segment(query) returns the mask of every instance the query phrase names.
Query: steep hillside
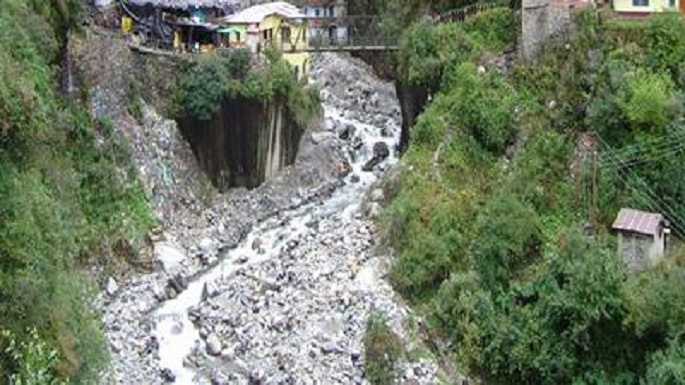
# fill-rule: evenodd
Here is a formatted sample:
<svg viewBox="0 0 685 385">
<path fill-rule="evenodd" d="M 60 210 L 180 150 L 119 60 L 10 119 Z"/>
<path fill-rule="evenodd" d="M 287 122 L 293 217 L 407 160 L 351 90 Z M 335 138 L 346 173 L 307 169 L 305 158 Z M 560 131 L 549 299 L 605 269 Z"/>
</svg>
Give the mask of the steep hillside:
<svg viewBox="0 0 685 385">
<path fill-rule="evenodd" d="M 59 1 L 55 2 L 2 0 L 0 4 L 0 77 L 3 81 L 0 91 L 0 275 L 0 352 L 0 378 L 16 383 L 51 383 L 56 378 L 92 384 L 107 357 L 98 319 L 90 308 L 89 292 L 95 282 L 85 274 L 86 266 L 97 265 L 111 274 L 121 264 L 135 264 L 140 260 L 136 250 L 151 222 L 146 201 L 130 164 L 127 148 L 113 136 L 111 122 L 92 120 L 79 100 L 68 100 L 62 97 L 57 86 L 58 64 L 62 57 L 67 31 L 79 18 L 79 1 Z"/>
<path fill-rule="evenodd" d="M 416 24 L 406 33 L 399 60 L 401 81 L 433 90 L 431 101 L 412 129 L 412 141 L 403 162 L 401 176 L 387 187 L 393 197 L 384 220 L 385 237 L 398 253 L 390 276 L 394 287 L 429 316 L 432 333 L 449 342 L 442 354 L 459 363 L 470 375 L 487 383 L 683 383 L 685 362 L 682 346 L 684 296 L 682 254 L 675 248 L 663 264 L 631 276 L 615 252 L 615 238 L 607 231 L 620 206 L 665 212 L 677 234 L 684 224 L 683 181 L 676 175 L 685 158 L 679 139 L 682 131 L 683 43 L 677 39 L 685 24 L 678 16 L 659 16 L 639 24 L 599 20 L 595 13 L 579 13 L 568 40 L 549 43 L 536 63 L 519 62 L 511 69 L 499 54 L 513 36 L 511 13 L 504 9 L 481 14 L 463 25 Z M 584 135 L 594 136 L 601 155 L 593 167 L 591 161 L 573 169 L 576 141 Z"/>
</svg>

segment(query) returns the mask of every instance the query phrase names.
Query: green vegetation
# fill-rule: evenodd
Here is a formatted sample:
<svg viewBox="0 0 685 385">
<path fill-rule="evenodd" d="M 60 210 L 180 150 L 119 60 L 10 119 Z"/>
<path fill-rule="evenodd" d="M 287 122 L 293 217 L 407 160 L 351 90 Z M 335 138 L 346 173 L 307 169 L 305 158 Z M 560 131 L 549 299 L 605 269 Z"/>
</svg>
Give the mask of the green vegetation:
<svg viewBox="0 0 685 385">
<path fill-rule="evenodd" d="M 393 384 L 396 376 L 396 365 L 403 354 L 402 344 L 400 338 L 391 329 L 388 325 L 386 319 L 380 314 L 374 313 L 369 316 L 366 326 L 366 333 L 363 341 L 365 352 L 365 359 L 364 364 L 365 374 L 370 383 L 374 385 L 386 385 Z"/>
<path fill-rule="evenodd" d="M 382 222 L 384 238 L 398 253 L 389 277 L 395 288 L 428 316 L 433 330 L 453 342 L 453 351 L 444 353 L 458 357 L 460 366 L 487 383 L 668 384 L 685 383 L 685 352 L 682 347 L 685 327 L 685 265 L 681 254 L 650 270 L 629 277 L 615 252 L 615 239 L 606 231 L 621 206 L 665 212 L 678 233 L 685 228 L 685 186 L 677 171 L 685 162 L 685 151 L 682 146 L 685 41 L 677 38 L 685 28 L 685 21 L 674 15 L 662 15 L 643 23 L 599 22 L 593 13 L 579 13 L 569 42 L 550 42 L 536 64 L 517 63 L 511 71 L 502 74 L 491 62 L 515 36 L 512 12 L 502 8 L 480 14 L 461 25 L 436 25 L 418 21 L 406 31 L 399 53 L 399 72 L 402 81 L 428 89 L 433 98 L 412 129 L 412 141 L 402 163 L 402 174 Z M 603 156 L 597 167 L 597 212 L 593 208 L 593 171 L 585 168 L 571 170 L 577 137 L 582 133 L 596 134 Z M 591 236 L 581 231 L 585 220 L 597 218 L 598 232 Z"/>
<path fill-rule="evenodd" d="M 67 382 L 94 384 L 108 357 L 98 317 L 90 307 L 93 283 L 84 272 L 87 265 L 97 263 L 110 270 L 123 263 L 136 261 L 136 246 L 152 223 L 143 192 L 137 181 L 126 147 L 116 139 L 108 122 L 92 122 L 81 103 L 63 100 L 56 89 L 55 75 L 61 52 L 65 30 L 78 19 L 79 1 L 38 1 L 0 0 L 0 78 L 4 79 L 0 92 L 0 256 L 0 380 L 20 384 L 45 384 Z"/>
<path fill-rule="evenodd" d="M 176 97 L 176 114 L 181 117 L 189 116 L 199 120 L 209 121 L 219 109 L 222 101 L 226 98 L 243 98 L 267 102 L 282 98 L 294 113 L 297 121 L 303 124 L 320 112 L 319 92 L 315 88 L 303 86 L 297 79 L 296 75 L 289 65 L 274 51 L 268 53 L 268 62 L 254 69 L 250 68 L 251 56 L 247 49 L 227 51 L 200 59 L 196 65 L 191 66 L 181 78 Z"/>
</svg>

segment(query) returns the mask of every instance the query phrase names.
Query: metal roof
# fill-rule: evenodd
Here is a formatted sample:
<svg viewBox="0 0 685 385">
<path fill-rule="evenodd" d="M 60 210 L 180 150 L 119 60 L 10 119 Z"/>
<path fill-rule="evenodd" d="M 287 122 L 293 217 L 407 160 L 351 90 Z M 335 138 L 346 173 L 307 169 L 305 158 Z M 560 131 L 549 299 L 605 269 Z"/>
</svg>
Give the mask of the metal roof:
<svg viewBox="0 0 685 385">
<path fill-rule="evenodd" d="M 224 17 L 220 21 L 224 23 L 243 24 L 250 24 L 259 23 L 269 16 L 275 14 L 277 14 L 289 19 L 302 19 L 306 16 L 295 6 L 286 2 L 279 1 L 253 6 L 245 9 L 235 14 Z"/>
<path fill-rule="evenodd" d="M 185 9 L 193 6 L 202 7 L 211 7 L 222 8 L 225 6 L 236 6 L 241 4 L 241 0 L 128 0 L 130 3 L 141 6 L 148 4 L 156 7 L 173 8 L 178 8 Z"/>
<path fill-rule="evenodd" d="M 622 231 L 629 231 L 649 235 L 653 235 L 658 234 L 660 228 L 664 222 L 664 218 L 662 214 L 645 212 L 632 209 L 622 208 L 619 212 L 617 217 L 612 226 L 612 229 Z"/>
</svg>

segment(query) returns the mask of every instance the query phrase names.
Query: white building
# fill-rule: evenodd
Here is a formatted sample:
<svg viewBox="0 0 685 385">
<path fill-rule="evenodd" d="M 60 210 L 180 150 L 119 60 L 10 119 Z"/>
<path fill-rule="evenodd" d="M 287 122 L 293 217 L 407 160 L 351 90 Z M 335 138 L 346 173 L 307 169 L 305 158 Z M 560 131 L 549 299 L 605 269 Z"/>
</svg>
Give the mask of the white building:
<svg viewBox="0 0 685 385">
<path fill-rule="evenodd" d="M 343 43 L 347 41 L 348 33 L 348 29 L 347 20 L 343 17 L 347 16 L 347 4 L 345 0 L 307 0 L 302 6 L 302 12 L 307 18 L 309 27 L 308 34 L 311 44 L 316 45 L 317 41 L 336 43 L 336 42 Z"/>
</svg>

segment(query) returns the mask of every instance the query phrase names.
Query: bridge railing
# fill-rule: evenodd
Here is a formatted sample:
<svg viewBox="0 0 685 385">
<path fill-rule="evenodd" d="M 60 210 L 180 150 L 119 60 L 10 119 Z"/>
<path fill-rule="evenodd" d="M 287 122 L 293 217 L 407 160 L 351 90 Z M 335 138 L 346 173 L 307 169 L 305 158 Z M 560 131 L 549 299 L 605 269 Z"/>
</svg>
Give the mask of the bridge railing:
<svg viewBox="0 0 685 385">
<path fill-rule="evenodd" d="M 498 0 L 486 3 L 479 3 L 470 5 L 457 9 L 442 13 L 433 17 L 433 21 L 437 23 L 445 23 L 462 22 L 475 15 L 481 12 L 491 9 L 504 6 L 515 7 L 517 3 L 520 4 L 520 0 Z"/>
</svg>

